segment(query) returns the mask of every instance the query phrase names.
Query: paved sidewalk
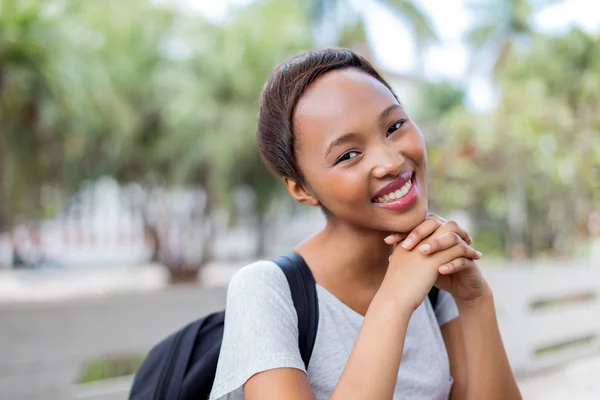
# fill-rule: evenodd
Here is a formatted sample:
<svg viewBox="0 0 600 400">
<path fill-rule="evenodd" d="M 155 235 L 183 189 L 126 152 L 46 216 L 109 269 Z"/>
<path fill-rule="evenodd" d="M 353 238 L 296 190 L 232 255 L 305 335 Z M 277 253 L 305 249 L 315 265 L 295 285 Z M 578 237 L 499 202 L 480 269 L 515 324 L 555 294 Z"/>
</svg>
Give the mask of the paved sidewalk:
<svg viewBox="0 0 600 400">
<path fill-rule="evenodd" d="M 0 270 L 0 303 L 26 303 L 101 297 L 111 294 L 141 292 L 150 292 L 165 289 L 168 285 L 168 272 L 163 266 L 150 264 L 128 267 L 89 267 L 62 269 L 28 270 Z M 226 286 L 232 276 L 245 262 L 231 263 L 210 263 L 200 271 L 200 283 L 202 287 Z"/>
<path fill-rule="evenodd" d="M 600 400 L 600 356 L 594 358 L 578 361 L 556 370 L 530 378 L 519 380 L 520 389 L 525 400 Z M 110 400 L 122 398 L 127 395 L 132 381 L 132 377 L 125 377 L 112 380 L 109 384 L 102 385 L 92 384 L 82 385 L 73 389 L 77 399 Z"/>
<path fill-rule="evenodd" d="M 537 376 L 520 380 L 519 384 L 524 399 L 529 400 L 600 400 L 600 355 L 590 358 L 577 361 Z"/>
<path fill-rule="evenodd" d="M 66 270 L 42 271 L 0 271 L 0 306 L 15 303 L 43 302 L 95 297 L 102 297 L 112 293 L 161 291 L 167 284 L 166 272 L 162 267 L 149 265 L 129 268 L 86 268 Z M 600 400 L 600 354 L 533 376 L 520 379 L 519 383 L 524 399 L 529 400 Z M 227 264 L 212 264 L 203 270 L 201 275 L 202 287 L 225 286 L 233 274 L 244 262 Z M 127 379 L 118 381 L 118 387 L 111 389 L 120 392 L 126 392 L 128 383 Z M 95 392 L 95 387 L 83 390 L 89 394 Z M 123 398 L 121 394 L 115 397 L 106 394 L 107 398 Z M 106 387 L 97 390 L 107 391 Z"/>
</svg>

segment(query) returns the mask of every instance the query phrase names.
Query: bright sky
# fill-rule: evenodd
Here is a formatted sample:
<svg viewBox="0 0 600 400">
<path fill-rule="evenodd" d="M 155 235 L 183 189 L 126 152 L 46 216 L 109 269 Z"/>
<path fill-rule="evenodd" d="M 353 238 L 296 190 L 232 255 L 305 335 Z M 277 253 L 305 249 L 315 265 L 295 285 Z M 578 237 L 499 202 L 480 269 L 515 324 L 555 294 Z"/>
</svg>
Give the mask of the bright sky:
<svg viewBox="0 0 600 400">
<path fill-rule="evenodd" d="M 425 61 L 425 74 L 428 79 L 435 80 L 448 78 L 467 82 L 469 105 L 476 110 L 485 110 L 493 105 L 494 98 L 489 83 L 484 77 L 474 76 L 467 77 L 469 61 L 469 51 L 462 41 L 464 33 L 472 23 L 472 16 L 465 6 L 470 0 L 416 0 L 428 12 L 441 39 L 441 44 L 427 50 Z M 408 30 L 404 27 L 402 22 L 393 16 L 374 0 L 350 0 L 365 11 L 364 15 L 367 23 L 370 43 L 381 66 L 392 71 L 409 72 L 416 67 L 416 48 Z M 600 33 L 600 2 L 593 0 L 565 0 L 546 8 L 535 16 L 534 25 L 539 31 L 552 34 L 564 32 L 575 24 L 590 32 Z M 245 4 L 253 0 L 172 0 L 192 9 L 198 10 L 210 17 L 218 20 L 225 17 L 230 6 Z"/>
</svg>

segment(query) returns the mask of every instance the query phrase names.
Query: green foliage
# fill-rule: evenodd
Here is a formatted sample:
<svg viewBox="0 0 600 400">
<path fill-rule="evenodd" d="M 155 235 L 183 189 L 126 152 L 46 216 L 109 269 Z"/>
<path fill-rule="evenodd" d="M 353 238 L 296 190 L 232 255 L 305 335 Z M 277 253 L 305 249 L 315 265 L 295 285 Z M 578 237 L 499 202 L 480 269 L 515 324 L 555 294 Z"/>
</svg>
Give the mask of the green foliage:
<svg viewBox="0 0 600 400">
<path fill-rule="evenodd" d="M 188 109 L 190 120 L 182 116 L 172 123 L 187 125 L 180 130 L 176 141 L 171 137 L 168 141 L 170 147 L 167 158 L 179 157 L 180 163 L 176 177 L 188 182 L 203 168 L 207 167 L 206 184 L 213 195 L 213 199 L 223 205 L 230 205 L 231 198 L 229 194 L 235 186 L 245 183 L 257 188 L 259 212 L 265 210 L 274 190 L 278 187 L 275 180 L 261 162 L 256 151 L 255 140 L 257 103 L 262 86 L 274 66 L 289 56 L 312 47 L 312 41 L 308 20 L 297 3 L 275 0 L 254 2 L 247 8 L 239 10 L 225 26 L 213 27 L 211 34 L 211 44 L 206 53 L 198 53 L 186 61 L 189 77 L 200 84 L 196 91 L 190 91 L 188 83 L 182 81 L 179 90 L 173 91 L 173 97 L 186 96 L 185 100 L 175 99 L 176 103 Z"/>
<path fill-rule="evenodd" d="M 235 11 L 224 23 L 212 23 L 195 14 L 183 14 L 158 1 L 0 0 L 0 223 L 0 230 L 20 220 L 49 216 L 60 208 L 56 201 L 42 202 L 42 194 L 52 187 L 54 199 L 67 199 L 84 181 L 108 174 L 122 180 L 175 185 L 202 184 L 207 188 L 213 204 L 229 206 L 231 189 L 240 184 L 251 185 L 257 192 L 258 213 L 262 215 L 281 186 L 264 167 L 255 149 L 257 100 L 262 86 L 273 66 L 288 56 L 314 46 L 311 25 L 333 1 L 292 2 L 284 0 L 257 0 Z M 423 93 L 424 106 L 417 118 L 428 141 L 431 206 L 442 214 L 459 209 L 468 210 L 474 220 L 478 247 L 490 254 L 507 254 L 516 246 L 524 246 L 530 256 L 580 253 L 576 246 L 586 234 L 585 219 L 600 202 L 600 39 L 575 28 L 563 37 L 547 37 L 536 34 L 528 24 L 532 13 L 545 1 L 510 0 L 482 4 L 480 23 L 470 34 L 472 47 L 493 49 L 499 60 L 494 76 L 500 100 L 492 112 L 477 116 L 464 108 L 464 90 L 449 81 L 425 86 Z M 431 41 L 433 31 L 425 15 L 410 1 L 381 1 L 411 23 L 420 40 Z M 340 41 L 355 48 L 365 44 L 365 30 L 358 16 L 340 29 Z M 313 21 L 305 8 L 312 5 Z"/>
<path fill-rule="evenodd" d="M 497 72 L 503 69 L 513 57 L 517 47 L 526 46 L 529 38 L 534 32 L 530 23 L 534 12 L 548 5 L 558 2 L 562 0 L 488 0 L 469 3 L 470 7 L 475 14 L 475 25 L 467 32 L 466 39 L 474 51 L 474 60 L 478 62 L 481 52 L 490 51 L 494 52 L 494 70 Z"/>
<path fill-rule="evenodd" d="M 255 1 L 249 7 L 238 10 L 227 24 L 212 24 L 199 15 L 179 13 L 170 7 L 146 0 L 118 1 L 30 1 L 0 0 L 0 124 L 0 231 L 11 222 L 45 216 L 40 195 L 44 185 L 58 188 L 66 197 L 80 186 L 83 181 L 105 175 L 115 175 L 119 180 L 178 184 L 197 183 L 207 185 L 214 201 L 226 204 L 229 198 L 226 194 L 234 185 L 250 180 L 240 158 L 258 166 L 254 142 L 257 99 L 262 85 L 274 65 L 294 53 L 312 47 L 309 21 L 299 4 L 282 0 Z M 267 203 L 273 180 L 264 168 L 252 167 L 252 184 L 261 186 L 261 205 Z"/>
<path fill-rule="evenodd" d="M 304 3 L 308 10 L 308 14 L 314 26 L 318 28 L 325 20 L 327 24 L 334 23 L 338 40 L 332 44 L 359 49 L 363 52 L 369 52 L 365 45 L 366 41 L 364 21 L 361 17 L 360 9 L 348 0 L 311 0 Z M 426 45 L 438 42 L 438 36 L 426 12 L 415 1 L 399 0 L 375 0 L 387 8 L 404 24 L 412 31 L 412 35 L 417 44 L 418 49 L 423 50 Z"/>
<path fill-rule="evenodd" d="M 600 40 L 575 29 L 563 37 L 534 36 L 530 50 L 520 55 L 497 76 L 500 99 L 494 110 L 486 115 L 473 115 L 462 107 L 448 109 L 432 129 L 445 133 L 436 136 L 439 140 L 430 147 L 430 168 L 433 182 L 445 182 L 431 189 L 432 203 L 445 212 L 455 209 L 468 209 L 476 223 L 478 234 L 485 242 L 482 246 L 509 250 L 514 246 L 523 246 L 529 256 L 550 256 L 576 253 L 587 233 L 585 226 L 590 213 L 600 202 L 599 150 L 600 146 L 600 79 Z M 437 93 L 438 103 L 443 103 L 445 94 Z M 431 104 L 437 103 L 428 98 Z"/>
<path fill-rule="evenodd" d="M 84 366 L 82 371 L 77 379 L 76 383 L 81 384 L 99 381 L 114 378 L 125 376 L 129 376 L 135 374 L 146 356 L 138 354 L 134 354 L 132 355 L 124 355 L 94 359 L 87 362 Z"/>
<path fill-rule="evenodd" d="M 417 118 L 418 122 L 428 124 L 437 120 L 454 109 L 464 105 L 465 95 L 464 89 L 459 87 L 451 81 L 443 81 L 436 83 L 429 83 L 424 86 L 421 96 L 421 102 L 423 106 L 419 111 Z"/>
</svg>

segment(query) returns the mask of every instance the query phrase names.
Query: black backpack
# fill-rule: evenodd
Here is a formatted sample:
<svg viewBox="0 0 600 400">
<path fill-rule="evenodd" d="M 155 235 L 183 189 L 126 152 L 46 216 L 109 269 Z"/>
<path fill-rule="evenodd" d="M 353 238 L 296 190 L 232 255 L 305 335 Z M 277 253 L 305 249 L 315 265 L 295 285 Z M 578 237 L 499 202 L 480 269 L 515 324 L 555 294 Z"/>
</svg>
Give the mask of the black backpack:
<svg viewBox="0 0 600 400">
<path fill-rule="evenodd" d="M 211 391 L 216 372 L 217 364 L 223 336 L 225 311 L 213 313 L 191 323 L 169 336 L 154 347 L 149 353 L 136 374 L 129 396 L 129 400 L 193 400 L 208 399 Z M 308 266 L 299 254 L 292 252 L 273 260 L 283 271 L 290 287 L 294 306 L 298 315 L 299 344 L 300 354 L 307 369 L 311 357 L 317 332 L 319 314 L 315 280 Z M 428 296 L 433 306 L 437 301 L 438 289 L 434 286 Z"/>
</svg>

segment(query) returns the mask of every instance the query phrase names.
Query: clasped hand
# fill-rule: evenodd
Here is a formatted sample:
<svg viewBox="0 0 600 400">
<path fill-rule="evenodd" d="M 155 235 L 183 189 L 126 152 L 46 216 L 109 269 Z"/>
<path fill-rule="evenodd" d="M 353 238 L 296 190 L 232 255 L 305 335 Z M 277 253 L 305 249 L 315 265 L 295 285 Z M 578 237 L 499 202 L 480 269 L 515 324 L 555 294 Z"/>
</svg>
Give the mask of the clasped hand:
<svg viewBox="0 0 600 400">
<path fill-rule="evenodd" d="M 408 234 L 392 234 L 384 239 L 386 243 L 395 246 L 390 259 L 390 266 L 388 270 L 389 280 L 398 280 L 404 292 L 414 301 L 416 307 L 423 301 L 432 285 L 448 292 L 458 301 L 472 301 L 482 296 L 489 289 L 475 262 L 482 257 L 482 253 L 471 247 L 472 241 L 468 233 L 455 222 L 446 220 L 434 214 L 429 214 L 425 220 Z"/>
</svg>

